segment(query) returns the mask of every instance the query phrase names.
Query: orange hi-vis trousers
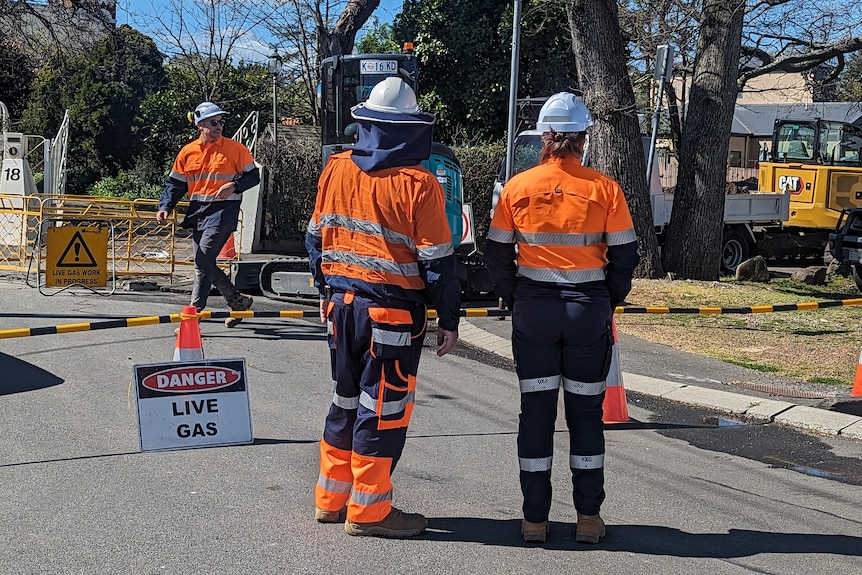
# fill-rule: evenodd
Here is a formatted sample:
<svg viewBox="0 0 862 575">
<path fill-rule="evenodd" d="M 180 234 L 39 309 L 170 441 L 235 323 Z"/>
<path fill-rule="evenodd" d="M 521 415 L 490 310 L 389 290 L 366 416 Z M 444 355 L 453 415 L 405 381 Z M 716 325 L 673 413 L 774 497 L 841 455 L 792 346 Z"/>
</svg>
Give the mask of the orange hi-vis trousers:
<svg viewBox="0 0 862 575">
<path fill-rule="evenodd" d="M 334 388 L 333 401 L 326 419 L 320 450 L 320 472 L 315 491 L 316 506 L 322 509 L 337 511 L 347 505 L 347 516 L 350 521 L 369 523 L 383 520 L 391 510 L 392 492 L 391 475 L 401 455 L 414 403 L 417 370 L 424 337 L 426 310 L 423 305 L 405 302 L 381 304 L 373 299 L 347 292 L 334 294 L 328 309 L 329 340 Z"/>
</svg>

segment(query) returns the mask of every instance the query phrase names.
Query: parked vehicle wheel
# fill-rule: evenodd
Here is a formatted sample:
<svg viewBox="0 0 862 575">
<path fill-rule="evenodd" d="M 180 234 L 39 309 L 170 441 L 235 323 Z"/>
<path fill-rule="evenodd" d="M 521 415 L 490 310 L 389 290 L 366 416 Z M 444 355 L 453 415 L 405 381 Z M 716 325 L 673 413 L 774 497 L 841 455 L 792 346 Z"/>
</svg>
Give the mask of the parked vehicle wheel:
<svg viewBox="0 0 862 575">
<path fill-rule="evenodd" d="M 858 265 L 852 265 L 851 273 L 854 281 L 858 289 L 862 292 L 862 266 Z"/>
<path fill-rule="evenodd" d="M 723 273 L 734 274 L 738 265 L 749 258 L 751 250 L 748 240 L 744 233 L 736 229 L 730 229 L 725 232 L 722 239 L 722 255 L 721 268 Z"/>
</svg>

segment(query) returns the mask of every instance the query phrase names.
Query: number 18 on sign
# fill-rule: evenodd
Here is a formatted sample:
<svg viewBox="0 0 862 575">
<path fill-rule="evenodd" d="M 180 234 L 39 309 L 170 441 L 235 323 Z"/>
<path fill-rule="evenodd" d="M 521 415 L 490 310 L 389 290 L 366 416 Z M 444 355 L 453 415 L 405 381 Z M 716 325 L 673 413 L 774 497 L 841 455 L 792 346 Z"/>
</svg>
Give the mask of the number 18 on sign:
<svg viewBox="0 0 862 575">
<path fill-rule="evenodd" d="M 181 449 L 251 443 L 253 439 L 247 385 L 245 359 L 215 359 L 137 365 L 133 366 L 141 451 Z"/>
</svg>

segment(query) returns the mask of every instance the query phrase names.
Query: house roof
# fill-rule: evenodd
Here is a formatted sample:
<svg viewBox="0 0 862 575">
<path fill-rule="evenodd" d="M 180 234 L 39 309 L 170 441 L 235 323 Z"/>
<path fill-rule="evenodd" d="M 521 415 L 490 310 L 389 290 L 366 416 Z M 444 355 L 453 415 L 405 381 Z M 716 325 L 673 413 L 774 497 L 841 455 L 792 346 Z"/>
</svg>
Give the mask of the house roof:
<svg viewBox="0 0 862 575">
<path fill-rule="evenodd" d="M 290 125 L 278 124 L 277 128 L 278 140 L 320 140 L 320 128 L 310 125 L 294 124 Z M 264 133 L 266 137 L 271 137 L 272 133 L 272 124 L 269 124 L 266 128 Z"/>
<path fill-rule="evenodd" d="M 762 104 L 736 105 L 731 132 L 735 136 L 770 137 L 773 132 L 775 119 L 789 119 L 808 120 L 817 118 L 851 123 L 862 121 L 862 103 L 830 102 L 778 104 Z"/>
</svg>

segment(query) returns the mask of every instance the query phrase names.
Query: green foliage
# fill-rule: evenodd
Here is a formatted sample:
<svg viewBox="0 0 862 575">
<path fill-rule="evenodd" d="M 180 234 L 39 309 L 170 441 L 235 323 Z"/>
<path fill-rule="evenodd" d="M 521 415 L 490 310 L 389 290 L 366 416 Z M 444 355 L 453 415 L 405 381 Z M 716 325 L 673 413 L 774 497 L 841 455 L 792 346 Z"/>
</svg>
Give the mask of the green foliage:
<svg viewBox="0 0 862 575">
<path fill-rule="evenodd" d="M 502 136 L 507 126 L 512 35 L 512 3 L 508 0 L 490 0 L 483 2 L 468 0 L 406 0 L 394 24 L 394 34 L 399 42 L 413 41 L 420 64 L 420 100 L 424 108 L 437 114 L 436 138 L 448 143 L 465 133 L 471 134 L 480 133 L 493 139 Z M 528 0 L 524 3 L 519 60 L 519 82 L 518 97 L 542 96 L 577 87 L 576 73 L 564 3 L 560 1 L 544 2 L 537 0 Z"/>
<path fill-rule="evenodd" d="M 0 99 L 7 107 L 12 118 L 17 118 L 22 114 L 30 94 L 33 80 L 35 76 L 35 69 L 32 60 L 15 45 L 0 41 Z"/>
<path fill-rule="evenodd" d="M 473 143 L 453 146 L 453 150 L 461 165 L 463 177 L 464 203 L 470 203 L 473 211 L 475 227 L 474 231 L 480 248 L 484 242 L 490 223 L 490 215 L 492 191 L 498 170 L 499 162 L 506 154 L 506 144 L 502 141 L 498 141 L 488 144 L 479 144 Z"/>
<path fill-rule="evenodd" d="M 269 183 L 266 190 L 265 209 L 266 219 L 263 231 L 263 239 L 272 242 L 297 242 L 301 247 L 309 220 L 313 211 L 317 190 L 317 181 L 322 169 L 322 160 L 319 140 L 295 140 L 279 141 L 277 150 L 273 150 L 272 140 L 265 140 L 258 143 L 258 161 L 270 168 Z"/>
<path fill-rule="evenodd" d="M 116 197 L 134 199 L 145 198 L 154 199 L 158 199 L 162 190 L 162 186 L 141 180 L 138 176 L 133 173 L 122 171 L 115 176 L 103 178 L 94 184 L 89 191 L 89 195 L 103 197 Z"/>
<path fill-rule="evenodd" d="M 847 58 L 846 66 L 840 75 L 836 83 L 836 100 L 846 102 L 862 102 L 862 52 L 857 52 Z"/>
<path fill-rule="evenodd" d="M 92 49 L 72 58 L 54 58 L 40 72 L 33 90 L 33 96 L 25 112 L 25 122 L 34 133 L 49 134 L 55 133 L 67 108 L 71 117 L 68 158 L 67 189 L 70 193 L 83 193 L 89 185 L 103 177 L 114 175 L 133 166 L 142 150 L 145 131 L 139 113 L 141 101 L 164 81 L 162 56 L 152 40 L 123 24 L 113 34 L 102 39 Z"/>
<path fill-rule="evenodd" d="M 356 44 L 354 52 L 362 54 L 378 54 L 399 53 L 402 48 L 395 37 L 392 25 L 388 23 L 381 23 L 377 17 L 372 17 L 371 21 L 370 28 Z"/>
</svg>

